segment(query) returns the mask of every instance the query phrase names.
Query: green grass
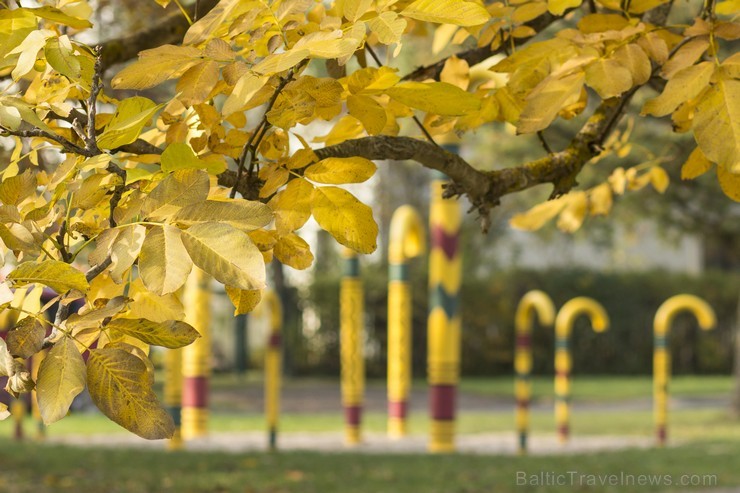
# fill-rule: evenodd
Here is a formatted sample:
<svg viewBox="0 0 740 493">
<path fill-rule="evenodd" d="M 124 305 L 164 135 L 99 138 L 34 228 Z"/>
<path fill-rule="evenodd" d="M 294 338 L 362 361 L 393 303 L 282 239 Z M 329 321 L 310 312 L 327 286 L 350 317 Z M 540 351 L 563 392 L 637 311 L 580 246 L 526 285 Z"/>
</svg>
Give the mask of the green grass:
<svg viewBox="0 0 740 493">
<path fill-rule="evenodd" d="M 700 491 L 707 487 L 676 486 L 684 474 L 691 474 L 696 481 L 715 481 L 709 485 L 724 487 L 740 485 L 740 470 L 735 459 L 740 453 L 740 443 L 724 441 L 696 443 L 680 447 L 657 450 L 635 450 L 566 456 L 517 457 L 399 455 L 387 456 L 353 453 L 329 454 L 302 452 L 263 454 L 236 454 L 71 448 L 30 443 L 17 444 L 0 439 L 0 491 L 11 493 L 106 492 L 117 493 L 354 493 L 418 493 L 597 492 Z M 635 483 L 621 486 L 588 485 L 589 481 L 599 481 L 596 475 L 614 475 L 617 481 L 622 474 Z M 547 481 L 547 473 L 569 483 L 569 471 L 575 471 L 574 483 L 557 486 L 534 483 L 532 475 Z M 635 486 L 641 475 L 650 475 L 655 483 L 659 478 L 663 485 Z M 528 477 L 529 486 L 517 485 L 517 477 Z M 675 486 L 665 487 L 666 475 Z"/>
</svg>

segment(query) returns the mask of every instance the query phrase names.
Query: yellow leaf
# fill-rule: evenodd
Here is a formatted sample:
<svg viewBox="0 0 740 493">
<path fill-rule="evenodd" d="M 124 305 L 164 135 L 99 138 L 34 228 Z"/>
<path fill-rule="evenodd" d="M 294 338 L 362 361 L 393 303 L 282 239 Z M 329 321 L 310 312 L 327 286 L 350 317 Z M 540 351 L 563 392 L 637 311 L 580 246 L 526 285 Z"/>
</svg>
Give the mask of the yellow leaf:
<svg viewBox="0 0 740 493">
<path fill-rule="evenodd" d="M 157 105 L 149 99 L 139 96 L 135 97 L 124 99 L 119 105 L 114 116 L 106 127 L 105 131 L 100 134 L 97 139 L 98 146 L 102 149 L 114 149 L 123 145 L 134 142 L 139 136 L 142 130 L 146 124 L 161 107 L 163 105 Z"/>
<path fill-rule="evenodd" d="M 340 59 L 350 56 L 357 50 L 359 44 L 359 40 L 349 37 L 342 37 L 343 32 L 339 30 L 329 32 L 323 31 L 318 31 L 301 37 L 291 50 L 306 51 L 308 56 L 315 58 Z M 362 32 L 365 33 L 363 25 Z"/>
<path fill-rule="evenodd" d="M 9 54 L 19 54 L 17 63 L 11 74 L 14 81 L 18 81 L 23 76 L 32 70 L 36 61 L 38 53 L 44 46 L 48 38 L 54 35 L 53 31 L 45 30 L 38 30 L 30 33 L 22 42 L 19 46 L 11 50 Z"/>
<path fill-rule="evenodd" d="M 710 88 L 698 102 L 693 122 L 693 130 L 694 136 L 699 146 L 706 157 L 731 173 L 740 174 L 740 80 L 728 79 L 720 77 L 715 85 Z"/>
<path fill-rule="evenodd" d="M 664 39 L 654 32 L 650 32 L 638 38 L 637 43 L 639 45 L 643 48 L 650 58 L 658 64 L 663 65 L 667 60 L 669 53 L 668 47 Z"/>
<path fill-rule="evenodd" d="M 213 174 L 218 174 L 225 171 L 226 166 L 223 161 L 210 160 L 206 160 L 199 158 L 188 144 L 181 142 L 174 142 L 167 147 L 161 156 L 161 167 L 162 171 L 169 172 L 181 169 L 203 169 Z"/>
<path fill-rule="evenodd" d="M 702 62 L 698 64 L 690 66 L 679 71 L 667 83 L 662 93 L 657 97 L 647 101 L 642 108 L 642 115 L 649 114 L 660 117 L 674 112 L 679 105 L 694 98 L 707 88 L 715 69 L 714 64 L 710 62 Z"/>
<path fill-rule="evenodd" d="M 627 44 L 616 50 L 612 58 L 629 71 L 632 78 L 632 85 L 641 85 L 647 82 L 651 78 L 652 69 L 650 61 L 644 50 L 636 44 Z"/>
<path fill-rule="evenodd" d="M 154 439 L 171 438 L 175 430 L 172 418 L 160 405 L 152 388 L 146 364 L 139 358 L 124 350 L 111 348 L 103 348 L 90 350 L 87 366 L 87 379 L 90 396 L 98 408 L 110 419 L 132 432 L 146 439 Z"/>
<path fill-rule="evenodd" d="M 663 168 L 658 166 L 654 166 L 650 171 L 650 181 L 656 191 L 660 193 L 664 193 L 668 186 L 670 182 L 670 178 L 666 172 Z"/>
<path fill-rule="evenodd" d="M 178 77 L 191 67 L 202 60 L 202 52 L 198 49 L 186 46 L 164 45 L 156 48 L 142 51 L 137 61 L 129 65 L 112 78 L 112 87 L 116 89 L 146 89 L 157 85 L 169 79 Z"/>
<path fill-rule="evenodd" d="M 710 46 L 708 36 L 693 38 L 693 39 L 681 46 L 665 64 L 663 64 L 660 75 L 666 79 L 671 79 L 679 71 L 694 64 L 704 53 Z"/>
<path fill-rule="evenodd" d="M 169 217 L 183 207 L 195 203 L 206 201 L 210 188 L 210 182 L 208 174 L 204 171 L 193 169 L 183 169 L 174 172 L 163 179 L 147 197 L 142 205 L 141 211 L 145 218 L 160 219 Z"/>
<path fill-rule="evenodd" d="M 295 48 L 282 53 L 269 55 L 253 67 L 254 72 L 267 76 L 272 75 L 291 69 L 306 58 L 312 53 L 307 49 L 295 49 Z"/>
<path fill-rule="evenodd" d="M 469 64 L 464 60 L 453 55 L 447 59 L 440 74 L 440 81 L 452 84 L 463 90 L 468 88 L 470 81 L 470 71 Z"/>
<path fill-rule="evenodd" d="M 401 13 L 403 16 L 418 20 L 443 24 L 451 24 L 461 26 L 475 26 L 485 24 L 490 18 L 488 12 L 479 4 L 462 0 L 416 0 L 407 7 Z"/>
<path fill-rule="evenodd" d="M 92 27 L 92 24 L 88 20 L 75 17 L 69 15 L 60 9 L 49 6 L 44 6 L 39 8 L 27 9 L 30 11 L 36 16 L 53 22 L 66 25 L 75 29 L 83 29 Z"/>
<path fill-rule="evenodd" d="M 377 239 L 378 227 L 372 215 L 372 210 L 367 206 L 359 201 L 350 193 L 337 187 L 323 187 L 314 189 L 312 208 L 312 214 L 320 226 L 334 237 L 339 243 L 360 253 L 372 253 L 377 247 L 376 243 Z"/>
<path fill-rule="evenodd" d="M 218 201 L 207 200 L 201 203 L 186 206 L 175 214 L 172 219 L 177 224 L 187 227 L 204 222 L 216 222 L 228 224 L 243 231 L 251 231 L 265 226 L 273 220 L 273 212 L 268 206 L 256 201 L 240 200 Z"/>
<path fill-rule="evenodd" d="M 511 16 L 512 20 L 516 23 L 525 23 L 538 17 L 548 10 L 548 6 L 546 2 L 539 1 L 535 1 L 522 4 L 515 9 Z"/>
<path fill-rule="evenodd" d="M 376 101 L 370 97 L 365 95 L 358 95 L 350 94 L 347 99 L 347 106 L 349 114 L 353 116 L 359 120 L 369 135 L 378 135 L 383 129 L 387 122 L 387 114 L 385 109 Z"/>
<path fill-rule="evenodd" d="M 592 189 L 589 194 L 589 211 L 591 215 L 607 215 L 610 211 L 612 207 L 613 199 L 611 187 L 608 183 L 604 183 Z"/>
<path fill-rule="evenodd" d="M 709 171 L 713 165 L 706 157 L 698 146 L 691 153 L 686 161 L 682 166 L 681 171 L 681 179 L 684 180 L 693 179 L 698 177 Z"/>
<path fill-rule="evenodd" d="M 26 317 L 18 322 L 14 328 L 6 333 L 6 342 L 8 350 L 14 357 L 25 358 L 29 358 L 42 349 L 43 344 L 46 333 L 46 330 L 39 321 L 32 317 Z"/>
<path fill-rule="evenodd" d="M 22 287 L 34 283 L 42 284 L 51 288 L 58 293 L 61 294 L 73 289 L 78 291 L 85 292 L 88 290 L 89 286 L 84 274 L 75 268 L 68 264 L 60 261 L 52 260 L 46 260 L 38 263 L 34 262 L 24 262 L 20 264 L 7 276 L 7 280 L 15 287 Z"/>
<path fill-rule="evenodd" d="M 344 0 L 342 6 L 342 15 L 349 21 L 354 23 L 368 11 L 372 5 L 373 0 Z"/>
<path fill-rule="evenodd" d="M 546 223 L 558 214 L 568 203 L 562 198 L 561 198 L 538 204 L 526 212 L 517 214 L 511 218 L 510 225 L 514 228 L 524 230 L 532 231 L 540 229 Z"/>
<path fill-rule="evenodd" d="M 581 191 L 572 192 L 564 197 L 566 205 L 560 214 L 557 223 L 557 227 L 564 232 L 572 233 L 578 230 L 581 226 L 585 218 L 588 208 L 588 202 L 586 193 Z"/>
<path fill-rule="evenodd" d="M 65 76 L 72 79 L 78 79 L 82 76 L 80 62 L 74 57 L 72 48 L 68 37 L 62 36 L 58 38 L 50 38 L 47 42 L 44 48 L 44 54 L 47 61 L 56 71 Z"/>
<path fill-rule="evenodd" d="M 740 174 L 735 174 L 730 172 L 723 168 L 718 166 L 717 169 L 717 175 L 719 183 L 724 193 L 730 198 L 735 201 L 740 202 Z"/>
<path fill-rule="evenodd" d="M 54 345 L 41 362 L 39 368 L 36 388 L 38 405 L 43 422 L 47 425 L 51 424 L 65 417 L 75 397 L 84 390 L 86 383 L 86 370 L 84 361 L 73 340 L 69 337 L 63 337 Z"/>
<path fill-rule="evenodd" d="M 381 12 L 377 17 L 370 19 L 367 23 L 370 29 L 377 37 L 379 42 L 387 45 L 400 42 L 403 33 L 407 25 L 407 21 L 401 17 L 396 12 L 390 11 Z"/>
<path fill-rule="evenodd" d="M 585 34 L 600 33 L 613 30 L 621 30 L 629 25 L 629 20 L 623 16 L 618 14 L 589 14 L 580 19 L 577 24 L 579 30 Z"/>
<path fill-rule="evenodd" d="M 561 78 L 547 78 L 531 92 L 527 99 L 526 105 L 522 111 L 517 126 L 517 132 L 522 133 L 533 133 L 547 128 L 556 117 L 562 108 L 579 100 L 584 81 L 584 72 L 578 72 Z"/>
<path fill-rule="evenodd" d="M 143 243 L 146 232 L 146 228 L 142 225 L 138 224 L 132 224 L 122 228 L 112 245 L 110 258 L 111 262 L 110 275 L 112 280 L 117 283 L 123 282 L 123 277 L 126 272 L 133 264 L 137 259 Z"/>
<path fill-rule="evenodd" d="M 299 178 L 290 181 L 284 189 L 275 196 L 269 203 L 269 205 L 275 213 L 275 227 L 279 234 L 283 235 L 293 231 L 302 227 L 311 215 L 311 199 L 313 195 L 314 186 L 303 178 Z"/>
<path fill-rule="evenodd" d="M 305 178 L 321 183 L 330 184 L 361 183 L 365 181 L 371 177 L 375 172 L 377 168 L 373 162 L 367 159 L 360 157 L 352 157 L 348 158 L 326 158 L 313 165 L 309 166 L 304 173 Z"/>
<path fill-rule="evenodd" d="M 213 61 L 204 61 L 188 69 L 179 79 L 176 86 L 176 90 L 179 94 L 178 99 L 187 107 L 205 102 L 219 80 L 219 66 L 217 62 Z"/>
<path fill-rule="evenodd" d="M 2 403 L 0 403 L 0 421 L 4 420 L 11 416 L 11 414 L 8 410 L 8 408 L 6 404 Z"/>
<path fill-rule="evenodd" d="M 232 92 L 226 100 L 222 108 L 223 115 L 227 116 L 245 107 L 249 102 L 267 82 L 269 77 L 256 75 L 252 72 L 247 72 L 238 80 Z"/>
<path fill-rule="evenodd" d="M 157 322 L 164 322 L 168 320 L 181 320 L 184 316 L 184 307 L 175 293 L 159 296 L 146 289 L 140 277 L 129 284 L 128 297 L 134 300 L 129 303 L 129 309 L 120 316 L 128 318 L 145 318 Z"/>
<path fill-rule="evenodd" d="M 11 10 L 6 9 L 0 10 L 0 57 L 5 58 L 8 52 L 20 45 L 29 34 L 38 28 L 38 23 L 37 18 L 27 9 L 20 8 Z"/>
<path fill-rule="evenodd" d="M 234 315 L 235 316 L 251 312 L 257 305 L 261 298 L 261 290 L 243 290 L 229 286 L 225 286 L 225 289 L 228 296 L 235 308 Z"/>
<path fill-rule="evenodd" d="M 632 87 L 632 76 L 629 70 L 613 59 L 599 59 L 586 67 L 586 84 L 595 90 L 603 100 L 618 96 Z"/>
<path fill-rule="evenodd" d="M 150 230 L 143 242 L 139 259 L 139 274 L 144 284 L 148 290 L 160 296 L 177 291 L 184 284 L 192 268 L 192 263 L 182 242 L 180 230 L 173 226 L 164 223 L 161 227 L 155 227 Z"/>
<path fill-rule="evenodd" d="M 548 9 L 552 14 L 557 15 L 562 15 L 567 9 L 579 7 L 583 0 L 548 0 Z"/>
<path fill-rule="evenodd" d="M 384 91 L 393 99 L 410 107 L 431 113 L 448 116 L 457 116 L 466 114 L 467 112 L 479 110 L 481 106 L 481 99 L 451 84 L 440 82 L 425 83 L 413 82 L 402 82 Z"/>
<path fill-rule="evenodd" d="M 142 318 L 137 319 L 117 318 L 110 321 L 106 326 L 106 330 L 114 330 L 135 338 L 140 340 L 148 344 L 174 349 L 186 346 L 195 341 L 200 335 L 193 327 L 183 321 L 171 320 L 163 322 L 154 322 L 150 320 Z"/>
<path fill-rule="evenodd" d="M 314 257 L 307 242 L 297 235 L 292 233 L 279 239 L 276 244 L 273 251 L 275 256 L 280 262 L 293 268 L 299 270 L 307 269 L 313 262 Z"/>
<path fill-rule="evenodd" d="M 232 286 L 247 290 L 262 289 L 265 285 L 265 267 L 262 256 L 259 250 L 245 233 L 226 224 L 208 222 L 197 224 L 182 232 L 182 240 L 194 264 L 223 284 Z"/>
</svg>

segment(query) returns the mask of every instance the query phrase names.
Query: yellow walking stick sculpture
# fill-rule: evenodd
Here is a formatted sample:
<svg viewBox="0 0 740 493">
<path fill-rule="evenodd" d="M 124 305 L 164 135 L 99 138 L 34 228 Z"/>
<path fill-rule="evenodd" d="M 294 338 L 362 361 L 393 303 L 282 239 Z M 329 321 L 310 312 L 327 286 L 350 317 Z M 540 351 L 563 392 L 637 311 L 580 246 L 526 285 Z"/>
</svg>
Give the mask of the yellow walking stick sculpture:
<svg viewBox="0 0 740 493">
<path fill-rule="evenodd" d="M 682 294 L 671 297 L 662 304 L 656 313 L 654 321 L 654 350 L 653 371 L 654 415 L 656 427 L 657 441 L 659 446 L 664 446 L 667 438 L 668 387 L 671 373 L 671 366 L 670 351 L 667 340 L 671 324 L 676 314 L 681 311 L 690 311 L 695 315 L 702 329 L 707 330 L 713 328 L 716 323 L 716 316 L 711 306 L 701 299 L 692 295 Z"/>
<path fill-rule="evenodd" d="M 282 343 L 281 330 L 283 317 L 281 301 L 274 291 L 265 291 L 254 315 L 261 316 L 264 309 L 267 309 L 270 319 L 270 329 L 267 344 L 265 350 L 265 360 L 264 364 L 265 380 L 264 386 L 265 396 L 265 412 L 268 430 L 268 442 L 270 450 L 275 450 L 277 446 L 277 437 L 280 409 L 280 400 L 282 365 Z"/>
<path fill-rule="evenodd" d="M 603 332 L 608 328 L 609 322 L 608 316 L 602 305 L 590 298 L 584 297 L 577 297 L 565 303 L 558 313 L 555 322 L 556 341 L 555 346 L 555 415 L 558 434 L 560 442 L 564 443 L 568 440 L 570 431 L 569 425 L 570 377 L 572 361 L 569 345 L 569 340 L 573 325 L 578 316 L 584 314 L 590 317 L 593 329 L 597 332 Z"/>
<path fill-rule="evenodd" d="M 515 318 L 516 337 L 515 356 L 515 371 L 516 425 L 518 433 L 519 449 L 520 454 L 526 453 L 529 422 L 529 406 L 531 398 L 531 382 L 532 356 L 531 335 L 535 314 L 538 318 L 541 325 L 551 326 L 555 319 L 555 308 L 552 301 L 548 295 L 542 291 L 535 290 L 527 292 L 519 303 Z"/>
<path fill-rule="evenodd" d="M 411 206 L 405 205 L 398 208 L 393 214 L 390 225 L 388 303 L 388 366 L 387 370 L 388 400 L 388 434 L 392 437 L 397 438 L 407 435 L 407 418 L 408 398 L 411 385 L 412 317 L 412 300 L 407 261 L 424 253 L 425 249 L 424 227 L 420 215 Z"/>
<path fill-rule="evenodd" d="M 353 251 L 345 247 L 342 252 L 343 258 L 343 275 L 340 288 L 340 349 L 341 395 L 345 418 L 345 441 L 347 445 L 355 445 L 361 442 L 361 423 L 365 382 L 364 349 L 364 298 L 363 285 L 360 276 L 360 265 L 358 255 Z"/>
</svg>

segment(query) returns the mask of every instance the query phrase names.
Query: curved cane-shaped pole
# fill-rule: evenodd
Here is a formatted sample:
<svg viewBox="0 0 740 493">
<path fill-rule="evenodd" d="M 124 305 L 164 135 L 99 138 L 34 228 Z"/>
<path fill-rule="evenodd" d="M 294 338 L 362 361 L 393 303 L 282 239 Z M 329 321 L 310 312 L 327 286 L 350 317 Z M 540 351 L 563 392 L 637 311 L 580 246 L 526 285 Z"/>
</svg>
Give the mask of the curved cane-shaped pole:
<svg viewBox="0 0 740 493">
<path fill-rule="evenodd" d="M 344 274 L 341 281 L 340 292 L 340 350 L 341 392 L 345 418 L 345 441 L 347 445 L 355 445 L 361 442 L 361 422 L 365 382 L 364 351 L 364 300 L 363 285 L 360 276 L 360 265 L 358 255 L 353 251 L 346 248 L 342 250 Z"/>
<path fill-rule="evenodd" d="M 444 186 L 449 182 L 443 174 L 435 173 L 431 186 L 430 212 L 429 299 L 428 334 L 428 372 L 430 416 L 430 439 L 428 447 L 431 452 L 452 452 L 455 448 L 455 422 L 457 386 L 459 382 L 461 341 L 461 320 L 459 306 L 459 292 L 461 281 L 460 225 L 462 216 L 459 202 L 443 198 Z"/>
<path fill-rule="evenodd" d="M 532 366 L 532 358 L 531 335 L 535 314 L 539 319 L 540 324 L 548 326 L 553 325 L 555 318 L 555 308 L 552 301 L 548 295 L 542 291 L 535 290 L 527 292 L 519 303 L 515 318 L 516 337 L 515 358 L 515 373 L 516 421 L 519 443 L 519 454 L 526 454 L 529 423 L 529 407 L 531 396 L 531 382 L 530 377 Z"/>
<path fill-rule="evenodd" d="M 262 296 L 262 300 L 257 308 L 255 315 L 262 316 L 262 310 L 268 310 L 270 325 L 268 340 L 266 346 L 264 366 L 265 378 L 265 412 L 268 430 L 268 442 L 270 450 L 275 450 L 277 446 L 277 435 L 279 419 L 282 365 L 282 342 L 281 331 L 283 318 L 281 301 L 274 291 L 265 291 Z"/>
<path fill-rule="evenodd" d="M 555 322 L 556 343 L 555 364 L 555 416 L 559 439 L 563 444 L 568 440 L 570 431 L 569 427 L 570 375 L 572 360 L 569 345 L 570 334 L 575 321 L 580 315 L 584 314 L 590 317 L 593 329 L 597 332 L 603 332 L 608 328 L 609 320 L 607 313 L 601 304 L 588 297 L 577 297 L 565 303 L 558 313 Z"/>
<path fill-rule="evenodd" d="M 667 438 L 668 389 L 671 371 L 671 365 L 670 352 L 667 341 L 671 324 L 676 314 L 681 311 L 689 311 L 695 315 L 702 329 L 707 330 L 713 328 L 716 323 L 716 317 L 712 308 L 704 300 L 692 295 L 682 294 L 671 297 L 662 304 L 656 313 L 654 321 L 654 350 L 653 373 L 654 413 L 658 446 L 663 446 Z"/>
<path fill-rule="evenodd" d="M 388 366 L 387 370 L 388 400 L 388 434 L 395 439 L 407 434 L 407 404 L 411 383 L 411 372 L 412 300 L 407 261 L 424 253 L 425 249 L 424 227 L 420 216 L 413 207 L 405 205 L 398 208 L 393 214 L 390 225 L 389 255 L 388 312 Z"/>
<path fill-rule="evenodd" d="M 210 302 L 210 276 L 198 268 L 193 268 L 185 287 L 184 296 L 184 302 L 186 319 L 199 333 L 201 337 L 191 344 L 183 348 L 182 359 L 182 370 L 183 382 L 181 420 L 181 437 L 185 440 L 207 435 L 208 431 L 208 405 L 209 379 L 211 371 L 211 332 L 210 325 L 211 321 Z"/>
</svg>

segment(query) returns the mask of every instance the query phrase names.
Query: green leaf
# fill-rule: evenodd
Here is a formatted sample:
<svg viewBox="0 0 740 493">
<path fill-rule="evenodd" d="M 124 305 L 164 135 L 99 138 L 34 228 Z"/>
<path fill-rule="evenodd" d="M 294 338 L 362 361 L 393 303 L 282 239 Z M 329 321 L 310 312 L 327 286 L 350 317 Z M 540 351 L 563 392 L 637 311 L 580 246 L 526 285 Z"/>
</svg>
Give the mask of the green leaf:
<svg viewBox="0 0 740 493">
<path fill-rule="evenodd" d="M 7 348 L 14 357 L 25 358 L 29 358 L 42 349 L 46 331 L 42 324 L 36 319 L 29 316 L 19 321 L 13 329 L 7 332 L 6 339 Z"/>
<path fill-rule="evenodd" d="M 40 262 L 24 262 L 18 265 L 15 270 L 8 275 L 7 279 L 16 287 L 20 287 L 35 283 L 43 284 L 51 288 L 55 291 L 60 294 L 72 289 L 85 292 L 89 289 L 89 285 L 83 273 L 66 263 L 54 260 L 48 260 Z"/>
<path fill-rule="evenodd" d="M 309 166 L 304 173 L 305 178 L 321 183 L 330 184 L 361 183 L 369 179 L 375 172 L 377 168 L 373 162 L 365 158 L 359 157 L 351 157 L 349 158 L 326 158 L 313 165 Z"/>
<path fill-rule="evenodd" d="M 44 48 L 44 52 L 47 62 L 59 73 L 71 79 L 79 79 L 81 76 L 81 66 L 79 61 L 74 57 L 71 44 L 66 36 L 58 38 L 49 38 Z"/>
<path fill-rule="evenodd" d="M 321 187 L 315 189 L 313 196 L 312 213 L 319 225 L 333 236 L 339 243 L 348 247 L 359 253 L 372 253 L 377 247 L 377 242 L 378 227 L 372 215 L 372 211 L 369 207 L 358 200 L 350 193 L 338 187 Z"/>
<path fill-rule="evenodd" d="M 142 205 L 141 211 L 144 216 L 151 219 L 164 219 L 168 218 L 184 206 L 202 202 L 207 199 L 210 188 L 209 174 L 204 171 L 192 169 L 183 169 L 174 172 L 162 180 L 147 197 Z"/>
<path fill-rule="evenodd" d="M 207 222 L 195 225 L 183 231 L 182 236 L 184 245 L 194 263 L 203 270 L 224 284 L 247 290 L 260 289 L 265 288 L 265 266 L 262 254 L 249 237 L 241 231 L 227 224 Z"/>
<path fill-rule="evenodd" d="M 400 12 L 403 16 L 418 20 L 443 24 L 451 24 L 461 26 L 475 26 L 485 24 L 490 18 L 488 12 L 479 4 L 462 0 L 417 0 Z"/>
<path fill-rule="evenodd" d="M 268 225 L 273 220 L 273 213 L 269 206 L 256 201 L 240 200 L 219 201 L 207 200 L 207 201 L 182 208 L 171 219 L 178 224 L 186 227 L 205 222 L 217 222 L 227 224 L 243 231 L 251 231 Z"/>
<path fill-rule="evenodd" d="M 136 319 L 119 318 L 111 320 L 106 326 L 106 329 L 114 330 L 133 337 L 142 341 L 148 344 L 174 349 L 186 346 L 195 341 L 200 335 L 193 327 L 186 323 L 181 321 L 171 320 L 159 323 L 143 318 Z"/>
<path fill-rule="evenodd" d="M 128 430 L 146 439 L 156 439 L 171 438 L 176 430 L 171 416 L 161 407 L 152 388 L 146 365 L 136 356 L 124 350 L 112 348 L 91 349 L 87 365 L 87 374 L 88 388 L 93 402 L 107 417 Z"/>
<path fill-rule="evenodd" d="M 177 291 L 184 284 L 192 268 L 192 263 L 182 242 L 180 229 L 163 223 L 162 227 L 156 227 L 151 229 L 144 240 L 139 258 L 139 274 L 144 284 L 148 290 L 160 296 Z"/>
<path fill-rule="evenodd" d="M 480 110 L 481 101 L 478 97 L 451 84 L 443 82 L 422 83 L 418 82 L 403 82 L 385 90 L 386 94 L 393 99 L 406 105 L 426 112 L 448 116 L 460 116 L 472 111 Z"/>
<path fill-rule="evenodd" d="M 115 114 L 107 126 L 104 132 L 98 136 L 97 143 L 101 149 L 114 149 L 133 142 L 137 139 L 146 124 L 163 105 L 157 105 L 147 98 L 137 96 L 125 99 L 120 103 Z"/>
<path fill-rule="evenodd" d="M 187 143 L 176 142 L 169 145 L 161 155 L 161 170 L 167 172 L 171 172 L 180 169 L 201 169 L 206 170 L 212 174 L 218 174 L 224 172 L 226 167 L 224 162 L 220 160 L 207 160 L 199 158 Z"/>
<path fill-rule="evenodd" d="M 84 390 L 86 382 L 86 370 L 84 361 L 73 340 L 69 337 L 64 337 L 52 347 L 39 366 L 36 391 L 39 409 L 43 421 L 47 426 L 65 417 L 75 397 Z"/>
</svg>

